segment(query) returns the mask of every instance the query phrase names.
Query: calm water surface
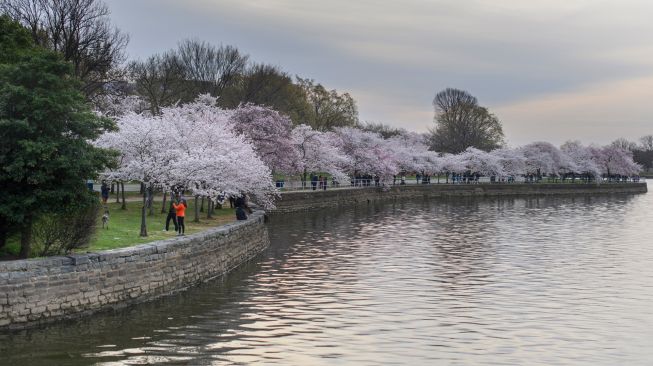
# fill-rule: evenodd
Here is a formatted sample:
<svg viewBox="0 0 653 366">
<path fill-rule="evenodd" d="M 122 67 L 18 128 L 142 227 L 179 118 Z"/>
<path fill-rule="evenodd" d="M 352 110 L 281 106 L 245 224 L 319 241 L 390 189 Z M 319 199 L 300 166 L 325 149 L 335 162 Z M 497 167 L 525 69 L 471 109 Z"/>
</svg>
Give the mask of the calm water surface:
<svg viewBox="0 0 653 366">
<path fill-rule="evenodd" d="M 135 365 L 153 363 L 176 365 L 242 364 L 289 365 L 540 365 L 653 365 L 653 194 L 648 194 L 599 197 L 512 199 L 466 199 L 370 205 L 275 217 L 270 222 L 271 247 L 262 256 L 227 277 L 166 299 L 87 319 L 53 325 L 46 328 L 0 335 L 0 365 Z"/>
</svg>

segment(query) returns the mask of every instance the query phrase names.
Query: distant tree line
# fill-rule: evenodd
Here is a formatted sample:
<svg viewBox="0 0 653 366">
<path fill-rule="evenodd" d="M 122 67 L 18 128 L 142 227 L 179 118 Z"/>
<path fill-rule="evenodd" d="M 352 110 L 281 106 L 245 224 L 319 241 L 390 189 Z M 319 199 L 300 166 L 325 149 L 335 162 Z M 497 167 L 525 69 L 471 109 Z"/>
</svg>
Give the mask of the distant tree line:
<svg viewBox="0 0 653 366">
<path fill-rule="evenodd" d="M 214 44 L 194 39 L 184 40 L 175 48 L 152 55 L 143 60 L 126 61 L 124 52 L 130 38 L 111 23 L 109 9 L 102 0 L 0 0 L 0 10 L 25 26 L 36 44 L 60 53 L 64 60 L 72 63 L 74 73 L 82 82 L 82 91 L 97 109 L 109 116 L 117 103 L 125 103 L 125 97 L 139 97 L 138 111 L 147 110 L 153 115 L 160 115 L 162 108 L 191 102 L 204 93 L 218 98 L 218 104 L 223 108 L 235 108 L 241 105 L 251 104 L 269 107 L 290 118 L 294 125 L 306 124 L 320 131 L 328 131 L 338 127 L 357 127 L 367 131 L 377 132 L 386 137 L 396 135 L 403 130 L 379 123 L 359 123 L 356 102 L 351 95 L 328 89 L 311 79 L 291 75 L 276 66 L 254 62 L 235 46 Z M 490 150 L 503 145 L 503 133 L 500 121 L 467 92 L 449 88 L 437 94 L 434 100 L 436 126 L 430 133 L 430 149 L 447 153 L 458 153 L 469 147 Z"/>
<path fill-rule="evenodd" d="M 217 46 L 197 40 L 184 40 L 174 49 L 151 56 L 143 61 L 139 60 L 130 62 L 126 68 L 129 81 L 122 85 L 124 94 L 135 94 L 143 98 L 153 115 L 161 114 L 161 108 L 191 102 L 201 94 L 209 94 L 218 98 L 219 105 L 224 108 L 234 108 L 244 104 L 260 105 L 269 107 L 287 116 L 296 124 L 305 123 L 319 130 L 327 130 L 337 127 L 355 125 L 358 121 L 358 113 L 355 101 L 349 94 L 330 90 L 312 80 L 291 76 L 275 66 L 250 62 L 249 57 L 232 46 Z"/>
<path fill-rule="evenodd" d="M 99 139 L 120 135 L 114 120 L 121 120 L 144 137 L 145 121 L 161 119 L 180 108 L 209 100 L 216 119 L 230 117 L 222 123 L 234 134 L 232 149 L 212 150 L 216 139 L 225 144 L 224 129 L 215 128 L 215 141 L 202 134 L 195 135 L 197 145 L 203 144 L 217 161 L 209 161 L 211 169 L 228 166 L 221 160 L 235 154 L 231 162 L 240 162 L 244 153 L 236 154 L 238 146 L 253 144 L 252 151 L 271 172 L 294 172 L 325 171 L 335 176 L 368 174 L 387 177 L 402 171 L 429 173 L 476 171 L 496 175 L 508 173 L 557 174 L 629 175 L 639 166 L 631 165 L 631 152 L 637 162 L 650 171 L 653 164 L 653 136 L 642 137 L 639 144 L 618 138 L 610 148 L 581 147 L 579 143 L 567 143 L 564 149 L 570 160 L 547 143 L 535 143 L 521 149 L 506 149 L 500 120 L 467 91 L 449 88 L 437 93 L 433 101 L 435 127 L 426 135 L 409 132 L 380 123 L 359 121 L 356 103 L 350 94 L 328 89 L 313 80 L 290 75 L 278 67 L 254 62 L 234 46 L 217 46 L 198 40 L 184 40 L 174 48 L 141 60 L 125 61 L 124 51 L 129 38 L 110 23 L 108 7 L 100 0 L 0 0 L 0 137 L 3 141 L 0 154 L 0 246 L 1 250 L 10 235 L 20 235 L 22 258 L 30 254 L 33 235 L 54 238 L 45 222 L 78 222 L 76 214 L 87 215 L 97 202 L 83 184 L 84 180 L 125 166 L 128 149 L 119 144 L 93 145 Z M 194 185 L 197 192 L 229 191 L 223 186 L 211 186 L 207 181 L 218 178 L 198 176 Z M 169 141 L 159 134 L 159 140 L 146 144 L 133 144 L 155 155 L 157 146 Z M 50 253 L 61 239 L 44 239 L 40 253 Z M 515 165 L 523 160 L 538 163 L 529 168 L 500 166 L 499 160 Z M 63 237 L 79 237 L 80 243 L 89 237 L 89 231 L 78 234 L 62 233 Z M 234 179 L 228 188 L 234 191 L 247 179 Z M 137 179 L 132 175 L 125 174 L 115 180 Z M 253 169 L 259 165 L 252 163 L 243 166 Z M 190 128 L 188 124 L 179 129 L 180 133 Z M 161 159 L 163 167 L 170 160 Z M 242 144 L 239 136 L 247 138 Z"/>
<path fill-rule="evenodd" d="M 135 95 L 144 100 L 143 106 L 154 115 L 160 114 L 162 108 L 194 101 L 200 94 L 208 94 L 219 98 L 220 107 L 234 108 L 242 104 L 264 105 L 288 116 L 296 124 L 304 123 L 322 131 L 329 130 L 336 127 L 353 126 L 358 123 L 358 113 L 355 100 L 348 94 L 330 90 L 310 79 L 292 76 L 275 66 L 254 62 L 234 46 L 224 45 L 217 46 L 198 40 L 186 40 L 179 43 L 177 48 L 158 53 L 143 60 L 133 60 L 125 63 L 124 51 L 130 38 L 110 23 L 108 6 L 100 0 L 0 0 L 0 11 L 25 26 L 36 44 L 60 53 L 64 60 L 72 63 L 75 75 L 83 81 L 82 92 L 101 110 L 111 109 L 111 97 Z"/>
</svg>

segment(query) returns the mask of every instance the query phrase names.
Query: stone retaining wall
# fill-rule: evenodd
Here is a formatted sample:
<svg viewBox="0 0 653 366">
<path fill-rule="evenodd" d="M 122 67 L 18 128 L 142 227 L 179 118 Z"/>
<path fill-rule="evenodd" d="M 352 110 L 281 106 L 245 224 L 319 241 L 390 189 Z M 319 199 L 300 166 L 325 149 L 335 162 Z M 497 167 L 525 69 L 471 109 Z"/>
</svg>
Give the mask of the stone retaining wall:
<svg viewBox="0 0 653 366">
<path fill-rule="evenodd" d="M 0 328 L 21 328 L 54 320 L 77 317 L 106 309 L 122 307 L 173 293 L 224 274 L 255 256 L 270 245 L 263 211 L 257 211 L 246 221 L 233 223 L 199 233 L 151 243 L 128 248 L 60 257 L 0 262 Z"/>
<path fill-rule="evenodd" d="M 381 188 L 372 187 L 360 188 L 316 190 L 289 192 L 282 193 L 281 198 L 276 201 L 276 209 L 268 212 L 272 214 L 277 213 L 302 211 L 320 208 L 354 204 L 358 202 L 364 202 L 378 200 L 391 200 L 404 199 L 467 196 L 518 196 L 601 194 L 632 193 L 647 193 L 646 183 L 619 183 L 591 184 L 546 184 L 542 183 L 532 184 L 498 184 L 482 183 L 480 184 L 440 184 L 418 185 L 397 185 L 385 190 Z"/>
</svg>

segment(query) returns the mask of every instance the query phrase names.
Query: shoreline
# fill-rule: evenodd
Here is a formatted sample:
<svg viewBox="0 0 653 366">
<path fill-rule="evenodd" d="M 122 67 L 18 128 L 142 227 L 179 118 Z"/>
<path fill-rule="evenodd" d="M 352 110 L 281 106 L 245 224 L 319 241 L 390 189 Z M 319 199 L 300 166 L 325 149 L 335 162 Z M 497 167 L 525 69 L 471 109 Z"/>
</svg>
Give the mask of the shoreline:
<svg viewBox="0 0 653 366">
<path fill-rule="evenodd" d="M 505 183 L 451 184 L 398 185 L 387 187 L 363 187 L 348 189 L 337 189 L 317 191 L 295 191 L 283 192 L 280 199 L 276 201 L 276 208 L 267 213 L 276 214 L 305 211 L 315 209 L 345 205 L 349 205 L 360 202 L 369 202 L 381 200 L 396 200 L 420 198 L 425 199 L 449 197 L 489 197 L 514 196 L 578 195 L 640 193 L 647 193 L 647 182 L 629 183 L 589 183 L 564 184 L 560 183 Z"/>
<path fill-rule="evenodd" d="M 62 320 L 78 318 L 99 312 L 121 308 L 176 293 L 196 285 L 225 275 L 235 268 L 254 258 L 270 245 L 263 211 L 255 211 L 248 220 L 226 224 L 184 237 L 177 237 L 124 248 L 75 255 L 0 262 L 0 329 L 23 329 Z M 489 183 L 469 184 L 439 184 L 394 186 L 387 189 L 372 187 L 318 191 L 283 192 L 275 210 L 269 210 L 269 215 L 305 211 L 313 209 L 379 201 L 457 197 L 523 197 L 528 196 L 638 194 L 648 192 L 645 183 L 578 184 L 493 184 Z"/>
</svg>

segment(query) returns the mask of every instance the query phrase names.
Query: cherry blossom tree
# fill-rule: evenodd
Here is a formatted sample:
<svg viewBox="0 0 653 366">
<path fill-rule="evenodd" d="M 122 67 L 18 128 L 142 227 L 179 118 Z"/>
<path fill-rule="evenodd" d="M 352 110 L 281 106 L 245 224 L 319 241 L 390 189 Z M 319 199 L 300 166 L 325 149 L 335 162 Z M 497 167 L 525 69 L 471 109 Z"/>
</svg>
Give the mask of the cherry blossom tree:
<svg viewBox="0 0 653 366">
<path fill-rule="evenodd" d="M 149 116 L 141 114 L 130 113 L 118 119 L 118 131 L 104 135 L 99 142 L 101 146 L 113 148 L 121 152 L 121 165 L 118 170 L 107 174 L 125 180 L 137 180 L 146 185 L 142 215 L 141 236 L 147 236 L 145 216 L 146 201 L 150 199 L 153 188 L 181 187 L 190 191 L 196 198 L 202 196 L 213 198 L 220 194 L 231 194 L 236 195 L 246 193 L 253 195 L 257 202 L 271 208 L 276 191 L 273 184 L 270 170 L 257 155 L 252 144 L 242 135 L 235 134 L 231 121 L 231 113 L 217 107 L 215 98 L 203 94 L 196 101 L 179 107 L 163 108 L 160 116 Z"/>
<path fill-rule="evenodd" d="M 354 176 L 361 174 L 377 175 L 383 180 L 387 179 L 400 170 L 396 160 L 394 152 L 389 149 L 389 146 L 381 136 L 375 133 L 362 131 L 358 129 L 349 127 L 342 127 L 335 130 L 335 134 L 338 138 L 334 139 L 337 146 L 349 157 L 350 161 L 347 167 L 348 172 Z"/>
<path fill-rule="evenodd" d="M 327 133 L 315 130 L 311 127 L 306 125 L 299 125 L 292 130 L 292 141 L 299 158 L 295 165 L 297 169 L 302 175 L 303 182 L 307 181 L 307 175 L 309 171 L 315 172 L 319 171 L 328 173 L 335 177 L 338 181 L 345 181 L 349 178 L 345 172 L 346 167 L 350 165 L 350 159 L 341 151 L 336 146 L 335 140 L 336 138 L 333 133 Z"/>
<path fill-rule="evenodd" d="M 497 176 L 503 173 L 501 165 L 497 156 L 481 150 L 471 147 L 469 147 L 458 156 L 458 157 L 468 171 L 486 176 Z"/>
<path fill-rule="evenodd" d="M 169 182 L 169 172 L 175 157 L 173 151 L 167 148 L 162 133 L 165 129 L 165 123 L 159 117 L 150 117 L 133 113 L 129 113 L 117 120 L 118 131 L 105 134 L 98 141 L 98 146 L 112 148 L 120 152 L 120 166 L 117 170 L 105 173 L 105 177 L 115 180 L 122 181 L 135 180 L 141 182 L 149 189 L 144 190 L 140 236 L 147 236 L 147 229 L 145 217 L 147 207 L 151 200 L 151 193 L 154 186 Z"/>
<path fill-rule="evenodd" d="M 401 171 L 410 172 L 419 172 L 425 174 L 433 174 L 437 169 L 437 154 L 428 150 L 427 142 L 424 136 L 416 133 L 404 132 L 385 140 L 386 149 L 393 153 L 393 158 Z"/>
<path fill-rule="evenodd" d="M 553 145 L 547 142 L 535 142 L 521 147 L 521 152 L 526 159 L 526 174 L 531 174 L 537 176 L 538 178 L 544 175 L 556 175 L 560 172 L 568 169 L 573 172 L 569 159 L 562 154 L 560 150 Z"/>
<path fill-rule="evenodd" d="M 170 170 L 170 183 L 185 187 L 193 191 L 195 195 L 213 197 L 219 194 L 238 194 L 242 192 L 251 193 L 267 204 L 271 204 L 269 197 L 274 191 L 271 187 L 271 172 L 258 155 L 252 142 L 245 136 L 237 133 L 232 123 L 232 113 L 216 107 L 216 98 L 203 94 L 195 102 L 179 107 L 163 109 L 162 119 L 167 123 L 168 141 L 177 158 L 178 163 Z"/>
<path fill-rule="evenodd" d="M 578 141 L 568 141 L 561 146 L 561 150 L 573 163 L 576 168 L 574 173 L 585 175 L 589 180 L 589 177 L 596 177 L 600 176 L 601 172 L 594 155 L 592 149 L 584 146 Z"/>
<path fill-rule="evenodd" d="M 444 173 L 446 177 L 446 183 L 449 183 L 450 178 L 454 179 L 452 175 L 460 172 L 464 172 L 466 168 L 464 164 L 458 157 L 458 155 L 445 153 L 438 157 L 440 172 Z"/>
<path fill-rule="evenodd" d="M 234 131 L 245 136 L 247 140 L 251 142 L 259 156 L 273 172 L 279 171 L 286 173 L 293 172 L 297 170 L 296 164 L 300 159 L 291 137 L 292 127 L 291 119 L 268 107 L 246 104 L 234 110 L 231 116 L 231 121 L 234 126 Z"/>
<path fill-rule="evenodd" d="M 500 175 L 508 178 L 508 182 L 516 177 L 526 173 L 526 159 L 521 149 L 501 148 L 500 149 L 496 149 L 490 152 L 491 155 L 495 156 L 500 167 L 501 174 Z"/>
<path fill-rule="evenodd" d="M 610 180 L 618 176 L 629 176 L 634 175 L 641 171 L 641 166 L 633 161 L 633 153 L 621 147 L 613 145 L 609 145 L 601 148 L 591 148 L 594 160 L 599 167 L 602 174 Z"/>
</svg>

